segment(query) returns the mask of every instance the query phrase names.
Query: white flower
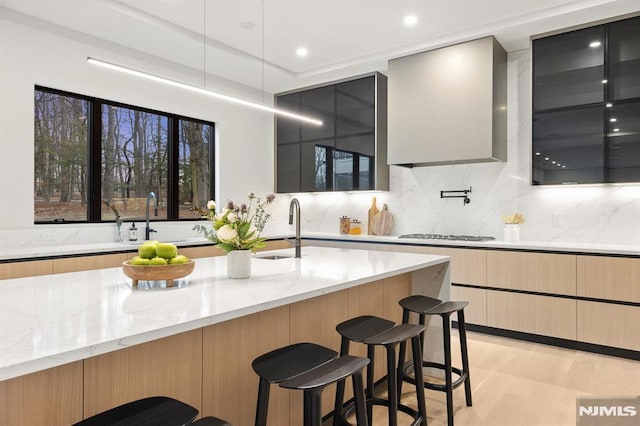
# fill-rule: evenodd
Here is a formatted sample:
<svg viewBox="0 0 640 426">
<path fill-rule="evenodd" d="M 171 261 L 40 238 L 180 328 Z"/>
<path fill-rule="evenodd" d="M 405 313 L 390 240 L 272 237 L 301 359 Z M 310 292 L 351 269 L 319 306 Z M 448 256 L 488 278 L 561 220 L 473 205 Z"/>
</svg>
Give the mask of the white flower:
<svg viewBox="0 0 640 426">
<path fill-rule="evenodd" d="M 228 223 L 233 223 L 237 222 L 238 218 L 237 214 L 236 214 L 232 212 L 227 215 L 227 220 L 230 222 Z"/>
<path fill-rule="evenodd" d="M 210 210 L 215 210 L 216 208 L 216 204 L 214 200 L 209 200 L 207 203 L 207 209 Z"/>
<path fill-rule="evenodd" d="M 246 239 L 248 240 L 258 236 L 257 235 L 258 231 L 256 227 L 252 225 L 249 229 L 246 234 Z"/>
<path fill-rule="evenodd" d="M 216 236 L 220 241 L 228 243 L 231 242 L 236 239 L 238 235 L 236 230 L 232 228 L 232 227 L 228 225 L 224 225 L 216 231 Z"/>
</svg>

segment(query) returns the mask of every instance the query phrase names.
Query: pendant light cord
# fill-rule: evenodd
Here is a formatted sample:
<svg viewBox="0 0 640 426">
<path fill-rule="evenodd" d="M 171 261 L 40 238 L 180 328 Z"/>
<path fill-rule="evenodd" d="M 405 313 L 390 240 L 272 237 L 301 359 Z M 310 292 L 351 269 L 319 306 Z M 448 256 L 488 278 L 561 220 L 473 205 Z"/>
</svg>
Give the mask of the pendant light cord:
<svg viewBox="0 0 640 426">
<path fill-rule="evenodd" d="M 264 50 L 265 42 L 265 13 L 264 0 L 262 0 L 261 3 L 261 57 L 262 61 L 261 66 L 261 83 L 262 99 L 263 105 L 265 102 L 265 90 L 264 86 L 265 64 L 265 48 Z"/>
<path fill-rule="evenodd" d="M 206 44 L 206 24 L 207 20 L 206 7 L 206 0 L 203 0 L 203 88 L 207 89 L 206 88 L 206 49 L 207 51 Z"/>
</svg>

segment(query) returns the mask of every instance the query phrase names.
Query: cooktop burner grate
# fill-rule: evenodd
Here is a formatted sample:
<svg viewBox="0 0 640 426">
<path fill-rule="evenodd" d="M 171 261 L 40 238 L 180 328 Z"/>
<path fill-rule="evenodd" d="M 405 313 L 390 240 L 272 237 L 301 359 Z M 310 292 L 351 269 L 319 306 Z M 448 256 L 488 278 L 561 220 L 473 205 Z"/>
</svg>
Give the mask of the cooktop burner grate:
<svg viewBox="0 0 640 426">
<path fill-rule="evenodd" d="M 462 241 L 488 241 L 496 239 L 490 236 L 480 236 L 460 235 L 456 235 L 448 234 L 450 235 L 440 234 L 422 234 L 416 233 L 414 234 L 407 234 L 401 235 L 397 238 L 414 239 L 434 239 L 439 240 Z"/>
</svg>

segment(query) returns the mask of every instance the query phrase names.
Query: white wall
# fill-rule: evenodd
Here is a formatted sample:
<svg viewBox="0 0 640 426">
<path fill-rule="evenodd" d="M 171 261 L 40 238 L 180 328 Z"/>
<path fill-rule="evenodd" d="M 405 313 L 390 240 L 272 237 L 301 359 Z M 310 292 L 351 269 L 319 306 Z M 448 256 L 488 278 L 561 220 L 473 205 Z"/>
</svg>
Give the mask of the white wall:
<svg viewBox="0 0 640 426">
<path fill-rule="evenodd" d="M 34 226 L 33 201 L 33 179 L 34 144 L 33 115 L 34 84 L 174 113 L 215 122 L 218 136 L 218 160 L 216 166 L 219 200 L 233 199 L 240 202 L 251 191 L 261 194 L 273 191 L 273 115 L 235 105 L 100 68 L 86 63 L 86 57 L 91 56 L 144 69 L 163 76 L 165 71 L 121 54 L 7 20 L 0 15 L 0 177 L 0 245 L 56 244 L 70 242 L 108 242 L 113 236 L 113 224 Z M 158 238 L 165 239 L 197 236 L 191 229 L 193 224 L 159 223 L 153 227 L 159 230 Z M 55 232 L 55 241 L 42 241 L 42 232 Z M 169 77 L 188 82 L 188 76 L 174 74 Z"/>
<path fill-rule="evenodd" d="M 503 239 L 501 216 L 518 212 L 524 214 L 526 222 L 521 228 L 521 240 L 577 242 L 636 245 L 640 243 L 640 184 L 548 187 L 534 187 L 530 186 L 531 130 L 531 78 L 529 49 L 508 54 L 508 161 L 504 163 L 492 163 L 414 168 L 391 167 L 389 192 L 350 194 L 295 194 L 302 206 L 303 231 L 338 232 L 338 217 L 345 215 L 365 221 L 372 195 L 378 198 L 378 209 L 386 202 L 397 223 L 391 234 L 414 233 L 428 233 L 488 235 Z M 461 199 L 440 199 L 440 190 L 462 190 L 471 187 L 473 192 L 469 196 L 472 202 L 464 207 Z M 279 197 L 278 211 L 285 210 L 289 197 Z M 560 216 L 560 226 L 554 226 L 551 219 L 554 212 Z"/>
</svg>

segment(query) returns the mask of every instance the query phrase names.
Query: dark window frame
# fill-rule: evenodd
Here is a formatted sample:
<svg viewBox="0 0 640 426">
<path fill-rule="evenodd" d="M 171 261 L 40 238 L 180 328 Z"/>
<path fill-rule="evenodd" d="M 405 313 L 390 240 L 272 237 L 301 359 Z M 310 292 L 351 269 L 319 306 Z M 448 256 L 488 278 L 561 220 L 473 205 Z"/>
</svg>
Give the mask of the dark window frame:
<svg viewBox="0 0 640 426">
<path fill-rule="evenodd" d="M 106 105 L 120 107 L 163 116 L 168 119 L 167 135 L 168 153 L 167 200 L 167 219 L 154 218 L 153 221 L 196 221 L 200 218 L 179 218 L 179 121 L 188 121 L 211 126 L 208 143 L 209 149 L 209 177 L 210 199 L 215 199 L 215 123 L 178 114 L 170 113 L 110 100 L 75 93 L 43 86 L 34 85 L 34 98 L 37 91 L 84 100 L 88 103 L 87 171 L 87 220 L 61 220 L 57 219 L 45 221 L 34 220 L 34 224 L 71 224 L 112 222 L 112 219 L 102 221 L 102 178 L 101 174 L 102 166 L 102 106 Z"/>
</svg>

